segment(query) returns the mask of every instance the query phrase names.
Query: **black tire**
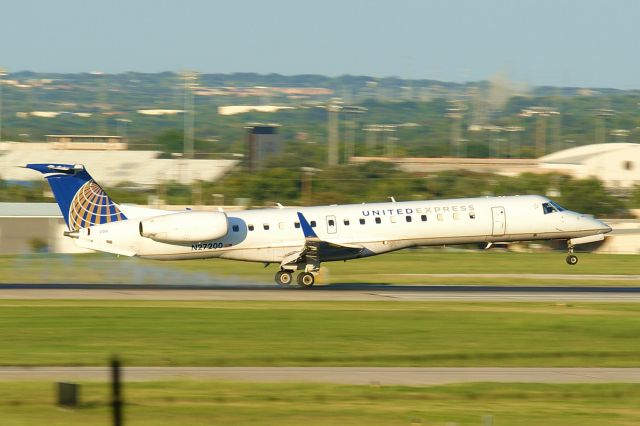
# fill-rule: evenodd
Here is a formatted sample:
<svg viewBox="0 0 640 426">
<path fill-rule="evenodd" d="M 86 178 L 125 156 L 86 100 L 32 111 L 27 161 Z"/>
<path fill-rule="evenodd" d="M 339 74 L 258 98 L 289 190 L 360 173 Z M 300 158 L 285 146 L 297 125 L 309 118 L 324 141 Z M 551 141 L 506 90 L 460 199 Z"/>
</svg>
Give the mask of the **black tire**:
<svg viewBox="0 0 640 426">
<path fill-rule="evenodd" d="M 309 288 L 313 286 L 315 281 L 315 277 L 311 273 L 305 272 L 303 272 L 298 275 L 297 280 L 298 285 L 303 288 Z"/>
<path fill-rule="evenodd" d="M 578 262 L 578 257 L 574 255 L 568 255 L 566 258 L 566 260 L 567 264 L 572 265 L 576 265 Z"/>
<path fill-rule="evenodd" d="M 278 285 L 281 286 L 285 287 L 292 283 L 292 276 L 291 272 L 287 271 L 278 271 L 275 276 L 275 280 Z"/>
</svg>

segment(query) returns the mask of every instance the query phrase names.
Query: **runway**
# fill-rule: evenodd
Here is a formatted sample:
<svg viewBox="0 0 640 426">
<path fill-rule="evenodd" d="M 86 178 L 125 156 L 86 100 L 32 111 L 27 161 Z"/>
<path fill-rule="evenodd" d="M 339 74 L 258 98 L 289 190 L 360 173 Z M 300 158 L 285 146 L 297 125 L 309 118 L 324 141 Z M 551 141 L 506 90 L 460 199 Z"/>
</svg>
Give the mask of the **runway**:
<svg viewBox="0 0 640 426">
<path fill-rule="evenodd" d="M 640 368 L 502 368 L 496 367 L 432 368 L 388 367 L 125 367 L 123 373 L 124 381 L 191 380 L 243 381 L 254 382 L 307 382 L 364 385 L 404 385 L 413 386 L 479 382 L 526 383 L 640 383 Z M 55 381 L 110 381 L 110 370 L 106 367 L 0 367 L 0 381 L 50 380 Z"/>
<path fill-rule="evenodd" d="M 511 302 L 516 301 L 539 302 L 640 302 L 640 287 L 549 286 L 421 285 L 343 284 L 318 286 L 311 289 L 287 288 L 280 288 L 274 285 L 227 285 L 205 286 L 179 285 L 62 284 L 0 284 L 0 300 L 21 299 L 30 300 L 47 299 L 110 300 L 202 300 L 221 301 L 247 300 L 282 301 L 482 301 Z"/>
</svg>

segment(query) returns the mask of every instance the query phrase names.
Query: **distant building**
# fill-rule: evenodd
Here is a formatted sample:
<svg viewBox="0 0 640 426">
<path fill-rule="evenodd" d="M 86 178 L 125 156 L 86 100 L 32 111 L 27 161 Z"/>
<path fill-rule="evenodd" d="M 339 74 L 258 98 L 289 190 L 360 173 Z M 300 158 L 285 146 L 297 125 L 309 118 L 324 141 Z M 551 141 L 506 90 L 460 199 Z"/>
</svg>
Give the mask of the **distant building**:
<svg viewBox="0 0 640 426">
<path fill-rule="evenodd" d="M 76 246 L 71 239 L 63 237 L 63 232 L 67 229 L 57 204 L 53 203 L 0 203 L 0 254 L 24 254 L 38 252 L 69 253 L 86 252 L 90 251 Z"/>
<path fill-rule="evenodd" d="M 231 170 L 240 162 L 236 159 L 208 159 L 160 158 L 163 154 L 158 151 L 138 151 L 115 149 L 102 150 L 83 147 L 93 143 L 99 144 L 103 142 L 82 142 L 53 141 L 44 143 L 30 142 L 0 142 L 0 179 L 10 181 L 40 181 L 42 176 L 30 170 L 18 167 L 28 163 L 50 163 L 83 164 L 96 180 L 106 186 L 113 186 L 125 183 L 142 186 L 152 186 L 162 182 L 174 181 L 184 184 L 191 184 L 198 180 L 215 181 Z M 62 148 L 67 144 L 75 149 Z"/>
<path fill-rule="evenodd" d="M 420 173 L 432 173 L 448 170 L 462 170 L 485 173 L 493 173 L 508 176 L 515 176 L 522 173 L 555 173 L 564 174 L 579 179 L 592 177 L 602 181 L 604 186 L 611 190 L 627 191 L 636 185 L 640 185 L 640 144 L 628 143 L 607 143 L 586 145 L 555 152 L 536 159 L 459 158 L 365 157 L 351 157 L 350 162 L 358 164 L 373 161 L 388 162 L 407 172 Z"/>
<path fill-rule="evenodd" d="M 570 175 L 577 178 L 583 178 L 594 177 L 600 180 L 609 189 L 627 190 L 636 185 L 640 185 L 640 144 L 628 143 L 606 143 L 580 146 L 552 153 L 542 157 L 538 160 L 540 169 L 549 172 L 553 171 Z"/>
<path fill-rule="evenodd" d="M 47 143 L 49 143 L 51 148 L 55 149 L 76 150 L 127 150 L 128 146 L 126 139 L 121 136 L 103 135 L 45 135 Z"/>
<path fill-rule="evenodd" d="M 260 170 L 263 166 L 265 161 L 269 158 L 280 154 L 282 149 L 281 144 L 281 138 L 277 131 L 279 125 L 275 124 L 252 123 L 246 126 L 247 132 L 247 164 L 248 170 L 253 171 Z"/>
<path fill-rule="evenodd" d="M 351 157 L 349 161 L 352 163 L 359 164 L 375 161 L 391 163 L 403 171 L 411 173 L 434 173 L 451 170 L 461 170 L 482 173 L 494 173 L 506 176 L 516 176 L 522 173 L 540 173 L 537 159 L 507 159 L 485 158 L 461 158 L 439 157 L 432 158 L 410 157 Z"/>
</svg>

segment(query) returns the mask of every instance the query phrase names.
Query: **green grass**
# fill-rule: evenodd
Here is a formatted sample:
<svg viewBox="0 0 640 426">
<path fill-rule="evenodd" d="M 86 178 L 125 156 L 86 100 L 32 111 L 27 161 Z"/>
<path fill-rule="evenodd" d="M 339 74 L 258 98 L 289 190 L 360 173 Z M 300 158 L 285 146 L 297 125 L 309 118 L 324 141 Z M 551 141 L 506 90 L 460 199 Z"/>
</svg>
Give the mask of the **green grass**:
<svg viewBox="0 0 640 426">
<path fill-rule="evenodd" d="M 546 285 L 597 284 L 608 285 L 633 285 L 638 283 L 631 277 L 625 281 L 614 281 L 591 279 L 587 282 L 580 280 L 489 278 L 450 278 L 398 275 L 394 274 L 557 274 L 640 275 L 640 264 L 636 255 L 580 254 L 580 262 L 574 266 L 567 265 L 562 252 L 540 253 L 509 253 L 494 251 L 477 252 L 461 251 L 453 252 L 432 249 L 406 250 L 375 257 L 344 262 L 323 263 L 324 282 L 336 283 L 453 284 L 531 284 L 542 283 Z M 0 282 L 23 282 L 136 283 L 206 284 L 213 282 L 230 283 L 248 281 L 271 283 L 278 265 L 273 265 L 265 269 L 262 264 L 229 261 L 217 259 L 161 262 L 134 258 L 119 258 L 109 255 L 85 254 L 81 255 L 37 255 L 0 257 Z"/>
<path fill-rule="evenodd" d="M 453 423 L 460 425 L 480 425 L 484 416 L 492 416 L 494 425 L 574 425 L 588 426 L 613 425 L 636 425 L 640 423 L 640 384 L 551 385 L 533 384 L 469 384 L 425 387 L 324 385 L 320 384 L 239 383 L 198 381 L 154 382 L 126 383 L 124 393 L 127 404 L 124 412 L 127 425 L 301 425 L 441 425 Z M 81 390 L 81 407 L 73 409 L 61 409 L 54 406 L 54 388 L 51 382 L 29 382 L 25 383 L 4 383 L 0 390 L 0 421 L 3 426 L 46 424 L 50 426 L 110 425 L 109 390 L 106 384 L 83 383 Z"/>
<path fill-rule="evenodd" d="M 0 365 L 102 365 L 111 354 L 119 354 L 127 365 L 152 366 L 513 366 L 564 366 L 585 367 L 608 366 L 640 366 L 640 304 L 599 304 L 553 305 L 540 303 L 382 302 L 122 301 L 25 301 L 1 300 L 0 305 Z"/>
</svg>

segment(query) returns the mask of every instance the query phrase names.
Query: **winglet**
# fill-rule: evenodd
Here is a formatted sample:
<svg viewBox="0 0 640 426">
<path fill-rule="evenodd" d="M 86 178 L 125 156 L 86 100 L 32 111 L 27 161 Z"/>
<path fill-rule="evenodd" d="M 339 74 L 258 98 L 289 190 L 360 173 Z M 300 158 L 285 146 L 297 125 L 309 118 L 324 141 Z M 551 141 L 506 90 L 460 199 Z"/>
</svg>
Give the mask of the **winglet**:
<svg viewBox="0 0 640 426">
<path fill-rule="evenodd" d="M 318 238 L 317 235 L 312 228 L 309 223 L 306 219 L 301 212 L 297 212 L 297 213 L 305 238 Z"/>
</svg>

